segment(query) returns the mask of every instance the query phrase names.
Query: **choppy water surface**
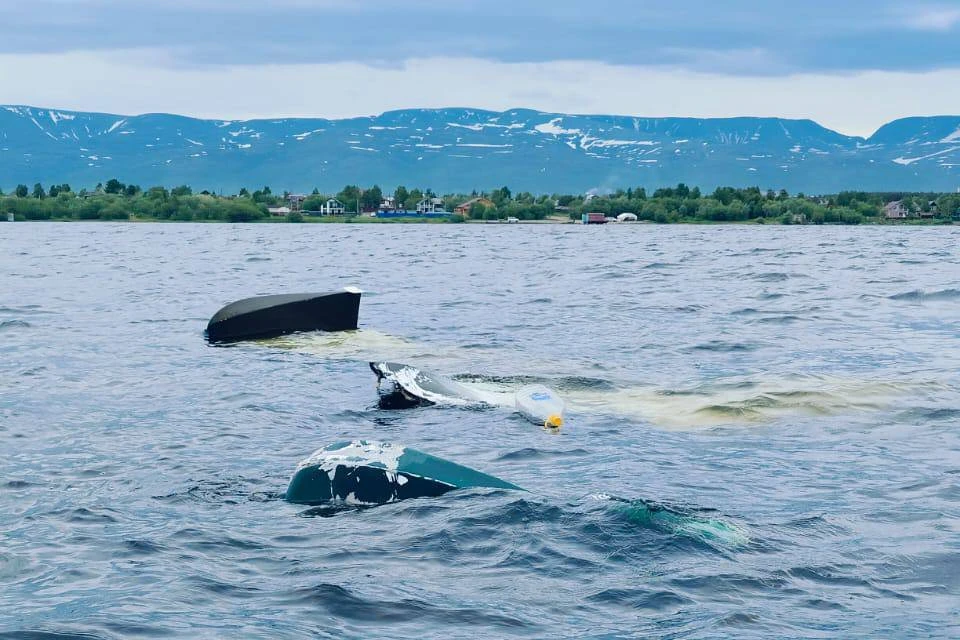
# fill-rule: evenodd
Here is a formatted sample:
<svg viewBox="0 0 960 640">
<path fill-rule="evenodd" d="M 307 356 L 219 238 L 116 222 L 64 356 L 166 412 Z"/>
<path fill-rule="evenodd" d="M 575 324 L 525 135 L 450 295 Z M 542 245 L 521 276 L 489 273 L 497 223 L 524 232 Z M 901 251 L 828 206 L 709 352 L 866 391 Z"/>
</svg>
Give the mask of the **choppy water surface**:
<svg viewBox="0 0 960 640">
<path fill-rule="evenodd" d="M 49 224 L 0 224 L 0 637 L 208 637 L 780 637 L 947 638 L 960 636 L 960 407 L 960 264 L 957 228 L 562 226 L 450 226 Z M 529 491 L 466 491 L 359 511 L 312 511 L 280 499 L 295 463 L 326 443 L 356 437 L 396 441 L 497 475 Z M 405 361 L 499 389 L 537 380 L 558 388 L 569 402 L 567 426 L 556 436 L 500 409 L 427 408 L 403 412 L 378 411 L 368 359 Z M 207 346 L 202 333 L 209 315 L 231 300 L 261 293 L 332 290 L 348 284 L 364 288 L 360 332 L 312 335 L 223 348 Z"/>
</svg>

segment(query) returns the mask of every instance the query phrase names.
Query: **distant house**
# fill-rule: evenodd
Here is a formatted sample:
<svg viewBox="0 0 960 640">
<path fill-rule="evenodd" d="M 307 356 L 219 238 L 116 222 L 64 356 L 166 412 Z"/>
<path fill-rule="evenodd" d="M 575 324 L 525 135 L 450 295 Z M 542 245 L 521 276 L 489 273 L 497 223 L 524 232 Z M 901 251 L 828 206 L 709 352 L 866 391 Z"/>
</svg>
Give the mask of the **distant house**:
<svg viewBox="0 0 960 640">
<path fill-rule="evenodd" d="M 306 199 L 307 195 L 295 194 L 289 194 L 286 196 L 286 200 L 290 207 L 292 211 L 301 211 L 303 203 Z"/>
<path fill-rule="evenodd" d="M 343 215 L 345 212 L 344 204 L 335 198 L 330 198 L 325 203 L 320 206 L 320 215 Z"/>
<path fill-rule="evenodd" d="M 269 207 L 268 212 L 273 216 L 285 216 L 291 213 L 291 208 L 284 206 L 279 207 Z"/>
<path fill-rule="evenodd" d="M 379 211 L 392 211 L 396 210 L 396 201 L 394 196 L 384 196 L 383 200 L 379 206 Z"/>
<path fill-rule="evenodd" d="M 471 208 L 475 204 L 490 208 L 495 207 L 495 203 L 488 199 L 483 197 L 476 197 L 466 201 L 455 208 L 454 211 L 457 214 L 469 217 Z"/>
<path fill-rule="evenodd" d="M 433 197 L 428 197 L 422 199 L 416 206 L 416 210 L 418 214 L 445 213 L 444 206 L 444 202 L 441 198 Z"/>
<path fill-rule="evenodd" d="M 932 200 L 928 202 L 926 210 L 921 210 L 919 214 L 920 218 L 932 218 L 937 216 L 938 212 L 938 205 L 936 201 Z"/>
<path fill-rule="evenodd" d="M 901 219 L 909 217 L 910 213 L 906 206 L 904 204 L 902 200 L 891 202 L 885 205 L 883 211 L 885 219 Z"/>
</svg>

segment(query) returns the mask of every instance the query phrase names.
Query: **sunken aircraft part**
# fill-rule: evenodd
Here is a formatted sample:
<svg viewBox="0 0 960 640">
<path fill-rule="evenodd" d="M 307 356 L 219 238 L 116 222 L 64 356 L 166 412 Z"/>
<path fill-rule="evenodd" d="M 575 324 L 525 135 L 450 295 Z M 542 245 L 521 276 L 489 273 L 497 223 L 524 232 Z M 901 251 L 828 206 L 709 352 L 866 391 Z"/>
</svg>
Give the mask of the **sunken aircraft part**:
<svg viewBox="0 0 960 640">
<path fill-rule="evenodd" d="M 207 339 L 211 342 L 228 342 L 275 337 L 300 331 L 341 331 L 357 329 L 361 290 L 354 288 L 347 288 L 342 291 L 324 294 L 312 293 L 269 295 L 243 299 L 227 305 L 218 311 L 209 321 L 206 331 Z"/>
<path fill-rule="evenodd" d="M 370 367 L 377 377 L 379 401 L 378 406 L 382 409 L 401 409 L 431 405 L 444 402 L 449 403 L 469 403 L 482 404 L 485 400 L 471 389 L 453 380 L 400 363 L 382 362 L 369 362 Z"/>
<path fill-rule="evenodd" d="M 378 407 L 385 410 L 404 409 L 438 404 L 468 406 L 497 406 L 516 410 L 531 423 L 554 429 L 564 425 L 565 403 L 554 390 L 540 384 L 529 384 L 510 392 L 498 392 L 465 385 L 452 379 L 405 364 L 386 362 L 369 362 L 370 367 L 377 377 Z"/>
<path fill-rule="evenodd" d="M 402 445 L 383 442 L 358 440 L 333 444 L 318 450 L 299 464 L 286 490 L 285 499 L 292 503 L 314 505 L 329 503 L 364 506 L 384 504 L 412 498 L 439 496 L 454 489 L 482 487 L 522 490 L 515 485 L 483 473 Z"/>
</svg>

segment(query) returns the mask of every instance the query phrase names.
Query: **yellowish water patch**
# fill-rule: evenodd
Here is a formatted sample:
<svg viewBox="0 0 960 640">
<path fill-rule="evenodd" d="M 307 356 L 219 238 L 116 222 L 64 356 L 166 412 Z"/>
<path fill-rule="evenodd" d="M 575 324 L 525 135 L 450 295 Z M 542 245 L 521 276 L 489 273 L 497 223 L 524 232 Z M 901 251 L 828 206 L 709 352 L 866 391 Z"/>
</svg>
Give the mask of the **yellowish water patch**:
<svg viewBox="0 0 960 640">
<path fill-rule="evenodd" d="M 795 375 L 773 378 L 766 374 L 762 378 L 708 383 L 686 390 L 665 390 L 650 386 L 618 389 L 611 391 L 575 390 L 565 394 L 571 410 L 579 412 L 605 411 L 648 422 L 666 428 L 706 428 L 731 424 L 744 425 L 769 423 L 790 416 L 829 416 L 882 410 L 890 407 L 900 398 L 924 393 L 943 387 L 939 383 L 928 381 L 900 381 L 862 380 L 816 375 Z"/>
<path fill-rule="evenodd" d="M 299 333 L 258 342 L 264 346 L 291 350 L 324 358 L 364 360 L 370 361 L 377 360 L 403 361 L 424 352 L 423 345 L 395 336 L 373 330 L 360 329 L 352 331 Z"/>
</svg>

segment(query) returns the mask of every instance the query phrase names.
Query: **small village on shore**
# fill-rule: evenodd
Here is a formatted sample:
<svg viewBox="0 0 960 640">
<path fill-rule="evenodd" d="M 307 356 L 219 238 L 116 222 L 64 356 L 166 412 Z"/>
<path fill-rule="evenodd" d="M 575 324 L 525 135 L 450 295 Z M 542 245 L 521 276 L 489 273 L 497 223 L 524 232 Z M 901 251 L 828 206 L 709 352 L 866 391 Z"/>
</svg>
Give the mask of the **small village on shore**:
<svg viewBox="0 0 960 640">
<path fill-rule="evenodd" d="M 673 187 L 656 188 L 649 195 L 644 187 L 621 189 L 605 193 L 565 194 L 514 193 L 506 186 L 488 191 L 440 196 L 429 189 L 398 187 L 389 195 L 375 185 L 366 189 L 350 184 L 334 195 L 323 195 L 316 188 L 311 194 L 273 193 L 268 185 L 251 192 L 243 187 L 237 194 L 220 194 L 205 190 L 196 192 L 189 186 L 143 188 L 113 178 L 93 189 L 73 190 L 69 184 L 35 185 L 32 190 L 21 184 L 11 193 L 0 193 L 0 220 L 99 220 L 269 222 L 383 222 L 600 224 L 615 223 L 740 223 L 800 225 L 811 224 L 960 224 L 960 193 L 928 193 L 844 191 L 833 195 L 811 196 L 751 188 L 719 187 L 709 194 L 681 183 Z"/>
</svg>

